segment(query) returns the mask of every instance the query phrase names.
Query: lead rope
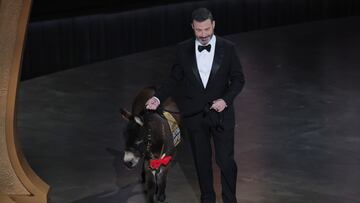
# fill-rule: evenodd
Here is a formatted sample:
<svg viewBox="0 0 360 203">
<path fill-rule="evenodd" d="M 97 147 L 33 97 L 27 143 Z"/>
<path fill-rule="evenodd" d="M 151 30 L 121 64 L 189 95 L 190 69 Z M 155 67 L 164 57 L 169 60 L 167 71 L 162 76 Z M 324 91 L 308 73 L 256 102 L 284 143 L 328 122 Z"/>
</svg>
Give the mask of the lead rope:
<svg viewBox="0 0 360 203">
<path fill-rule="evenodd" d="M 147 138 L 147 140 L 146 151 L 150 159 L 153 159 L 153 154 L 151 152 L 152 143 L 151 142 L 151 129 L 148 129 Z"/>
</svg>

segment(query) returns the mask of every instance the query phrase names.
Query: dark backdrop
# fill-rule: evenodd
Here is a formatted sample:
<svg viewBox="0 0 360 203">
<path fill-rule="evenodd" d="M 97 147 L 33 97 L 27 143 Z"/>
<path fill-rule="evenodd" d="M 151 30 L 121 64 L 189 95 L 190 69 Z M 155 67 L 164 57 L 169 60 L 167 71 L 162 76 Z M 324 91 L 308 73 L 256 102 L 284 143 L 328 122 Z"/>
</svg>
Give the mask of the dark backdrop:
<svg viewBox="0 0 360 203">
<path fill-rule="evenodd" d="M 160 0 L 156 1 L 143 0 L 133 1 L 127 0 L 123 1 L 109 0 L 98 1 L 92 0 L 71 1 L 67 0 L 62 1 L 34 0 L 33 11 L 27 37 L 23 63 L 22 80 L 78 66 L 137 52 L 174 44 L 191 36 L 190 19 L 191 11 L 195 8 L 204 6 L 210 8 L 215 16 L 216 23 L 216 34 L 222 35 L 297 23 L 356 15 L 360 14 L 360 0 L 223 0 L 201 1 Z"/>
<path fill-rule="evenodd" d="M 95 14 L 100 13 L 105 13 L 118 12 L 137 9 L 142 8 L 146 8 L 153 7 L 161 5 L 167 5 L 184 2 L 197 1 L 202 1 L 200 0 L 33 0 L 32 12 L 30 20 L 33 21 L 61 18 Z"/>
</svg>

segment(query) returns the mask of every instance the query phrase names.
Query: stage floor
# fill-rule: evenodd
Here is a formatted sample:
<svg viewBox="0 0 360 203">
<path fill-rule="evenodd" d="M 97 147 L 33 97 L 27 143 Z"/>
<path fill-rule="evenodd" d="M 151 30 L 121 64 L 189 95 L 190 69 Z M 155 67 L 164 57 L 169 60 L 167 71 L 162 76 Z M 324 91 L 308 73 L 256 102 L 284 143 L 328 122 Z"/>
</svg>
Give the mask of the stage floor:
<svg viewBox="0 0 360 203">
<path fill-rule="evenodd" d="M 353 203 L 360 202 L 360 67 L 360 17 L 351 17 L 275 28 L 226 36 L 236 44 L 246 78 L 246 86 L 235 102 L 236 114 L 236 124 L 235 155 L 238 166 L 237 195 L 239 203 Z M 21 82 L 18 100 L 18 131 L 23 150 L 31 166 L 51 187 L 49 195 L 50 203 L 145 203 L 143 188 L 139 180 L 140 167 L 130 172 L 121 163 L 124 142 L 122 134 L 126 124 L 117 111 L 122 107 L 129 108 L 134 96 L 142 87 L 159 84 L 168 74 L 174 55 L 174 47 L 165 47 L 73 69 Z M 187 140 L 180 146 L 177 160 L 172 167 L 168 178 L 167 199 L 169 203 L 189 203 L 198 202 L 199 196 L 195 172 Z M 220 197 L 218 169 L 214 165 L 217 191 Z"/>
</svg>

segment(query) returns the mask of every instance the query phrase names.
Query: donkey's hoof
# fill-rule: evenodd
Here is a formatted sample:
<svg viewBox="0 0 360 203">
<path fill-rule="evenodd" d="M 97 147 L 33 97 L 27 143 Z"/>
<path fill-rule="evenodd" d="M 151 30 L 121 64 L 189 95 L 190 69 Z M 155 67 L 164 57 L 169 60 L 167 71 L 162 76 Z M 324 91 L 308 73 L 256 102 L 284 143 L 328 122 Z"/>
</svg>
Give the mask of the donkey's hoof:
<svg viewBox="0 0 360 203">
<path fill-rule="evenodd" d="M 161 203 L 166 203 L 165 198 L 166 200 L 166 197 L 163 193 L 162 195 L 159 195 L 158 198 L 158 202 Z"/>
</svg>

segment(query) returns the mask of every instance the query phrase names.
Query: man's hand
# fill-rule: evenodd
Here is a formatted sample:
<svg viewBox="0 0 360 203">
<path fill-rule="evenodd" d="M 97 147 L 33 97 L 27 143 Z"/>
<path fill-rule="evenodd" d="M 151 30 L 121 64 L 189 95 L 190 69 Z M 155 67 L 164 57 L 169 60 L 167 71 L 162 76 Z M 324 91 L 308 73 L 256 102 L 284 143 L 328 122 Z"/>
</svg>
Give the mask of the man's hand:
<svg viewBox="0 0 360 203">
<path fill-rule="evenodd" d="M 146 109 L 151 110 L 156 110 L 160 104 L 159 98 L 158 100 L 156 97 L 153 97 L 151 98 L 147 101 L 145 105 Z"/>
<path fill-rule="evenodd" d="M 218 112 L 222 112 L 227 106 L 225 101 L 222 99 L 216 99 L 218 100 L 214 100 L 212 106 L 211 105 L 210 109 L 213 109 Z"/>
</svg>

